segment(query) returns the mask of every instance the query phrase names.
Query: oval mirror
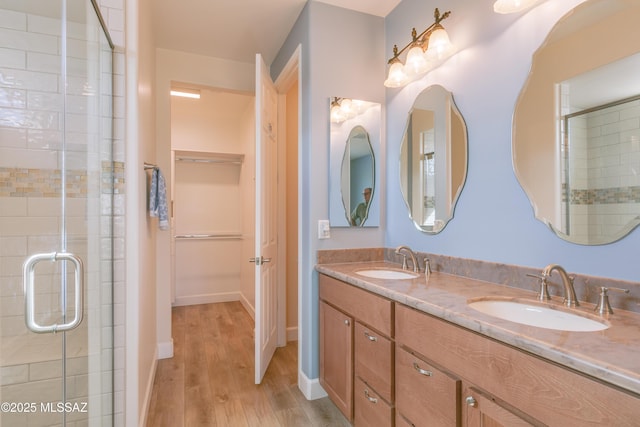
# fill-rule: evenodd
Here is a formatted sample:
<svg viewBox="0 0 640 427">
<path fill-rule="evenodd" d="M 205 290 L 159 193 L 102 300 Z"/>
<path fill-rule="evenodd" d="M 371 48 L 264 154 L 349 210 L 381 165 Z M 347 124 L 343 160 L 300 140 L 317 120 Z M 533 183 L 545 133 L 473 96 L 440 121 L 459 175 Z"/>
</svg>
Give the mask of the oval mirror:
<svg viewBox="0 0 640 427">
<path fill-rule="evenodd" d="M 380 213 L 379 199 L 376 195 L 376 154 L 380 147 L 381 123 L 381 104 L 347 98 L 335 97 L 330 99 L 330 159 L 329 182 L 329 218 L 331 227 L 378 227 L 380 223 Z"/>
<path fill-rule="evenodd" d="M 364 226 L 368 217 L 370 202 L 373 194 L 375 178 L 375 167 L 373 151 L 367 131 L 361 126 L 356 126 L 351 131 L 347 140 L 342 164 L 341 179 L 343 205 L 345 209 L 347 220 L 351 226 Z"/>
<path fill-rule="evenodd" d="M 441 86 L 429 86 L 418 95 L 409 114 L 401 146 L 400 161 L 400 179 L 402 193 L 411 218 L 418 229 L 429 234 L 439 233 L 453 217 L 455 205 L 465 182 L 467 170 L 467 133 L 464 121 L 454 102 L 452 94 Z"/>
<path fill-rule="evenodd" d="M 574 243 L 592 245 L 611 243 L 625 236 L 640 223 L 640 78 L 640 3 L 636 0 L 589 0 L 575 8 L 558 22 L 533 57 L 531 72 L 517 102 L 514 117 L 512 140 L 513 165 L 517 178 L 530 199 L 536 218 L 549 226 L 559 237 Z"/>
</svg>

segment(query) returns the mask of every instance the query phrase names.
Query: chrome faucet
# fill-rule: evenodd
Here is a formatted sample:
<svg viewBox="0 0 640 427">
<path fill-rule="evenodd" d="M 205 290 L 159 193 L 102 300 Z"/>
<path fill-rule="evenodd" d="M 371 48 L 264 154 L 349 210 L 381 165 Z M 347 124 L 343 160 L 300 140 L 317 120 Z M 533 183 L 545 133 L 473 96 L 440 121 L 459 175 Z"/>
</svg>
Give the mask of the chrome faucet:
<svg viewBox="0 0 640 427">
<path fill-rule="evenodd" d="M 557 264 L 550 264 L 544 268 L 542 274 L 543 278 L 549 278 L 554 270 L 558 272 L 561 278 L 563 284 L 564 290 L 564 304 L 568 307 L 575 307 L 580 306 L 576 296 L 572 277 L 570 277 L 564 268 Z"/>
<path fill-rule="evenodd" d="M 413 272 L 419 272 L 419 267 L 415 253 L 407 246 L 401 245 L 396 248 L 395 253 L 396 255 L 400 255 L 403 257 L 403 261 L 402 266 L 403 270 L 408 270 L 407 260 L 407 253 L 410 258 L 413 264 Z M 403 251 L 407 252 L 406 255 Z"/>
</svg>

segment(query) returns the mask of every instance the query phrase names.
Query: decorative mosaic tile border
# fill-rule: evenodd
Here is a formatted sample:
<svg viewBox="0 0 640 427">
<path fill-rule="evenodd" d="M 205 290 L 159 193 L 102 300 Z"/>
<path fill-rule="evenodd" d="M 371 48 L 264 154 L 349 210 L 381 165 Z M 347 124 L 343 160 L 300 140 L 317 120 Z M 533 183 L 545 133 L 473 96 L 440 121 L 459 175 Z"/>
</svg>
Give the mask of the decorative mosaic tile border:
<svg viewBox="0 0 640 427">
<path fill-rule="evenodd" d="M 640 186 L 631 186 L 627 187 L 620 187 L 597 189 L 575 189 L 570 191 L 571 204 L 576 205 L 612 204 L 640 203 Z M 566 203 L 566 184 L 562 183 L 562 201 Z"/>
<path fill-rule="evenodd" d="M 0 167 L 0 197 L 60 197 L 62 188 L 62 173 L 60 169 L 40 169 L 20 168 Z M 101 192 L 109 195 L 112 191 L 116 194 L 123 194 L 125 189 L 124 168 L 124 162 L 113 162 L 103 161 L 101 167 Z M 84 170 L 68 170 L 66 177 L 66 196 L 70 198 L 86 198 L 88 194 L 88 184 L 95 181 L 97 172 L 88 172 Z"/>
<path fill-rule="evenodd" d="M 579 205 L 604 204 L 638 203 L 640 203 L 640 186 L 634 186 L 630 187 L 621 187 L 601 189 L 585 190 L 571 190 L 571 203 Z"/>
</svg>

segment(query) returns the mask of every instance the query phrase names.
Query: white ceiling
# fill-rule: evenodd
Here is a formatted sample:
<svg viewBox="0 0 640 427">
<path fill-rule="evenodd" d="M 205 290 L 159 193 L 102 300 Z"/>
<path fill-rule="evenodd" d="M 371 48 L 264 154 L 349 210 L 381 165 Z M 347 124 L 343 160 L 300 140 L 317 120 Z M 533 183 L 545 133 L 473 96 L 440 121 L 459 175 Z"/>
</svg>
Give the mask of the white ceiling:
<svg viewBox="0 0 640 427">
<path fill-rule="evenodd" d="M 268 65 L 273 61 L 303 8 L 307 0 L 153 0 L 153 15 L 156 31 L 156 47 L 244 62 L 254 62 L 256 53 L 261 53 Z M 321 2 L 378 16 L 385 17 L 402 0 L 308 0 Z"/>
</svg>

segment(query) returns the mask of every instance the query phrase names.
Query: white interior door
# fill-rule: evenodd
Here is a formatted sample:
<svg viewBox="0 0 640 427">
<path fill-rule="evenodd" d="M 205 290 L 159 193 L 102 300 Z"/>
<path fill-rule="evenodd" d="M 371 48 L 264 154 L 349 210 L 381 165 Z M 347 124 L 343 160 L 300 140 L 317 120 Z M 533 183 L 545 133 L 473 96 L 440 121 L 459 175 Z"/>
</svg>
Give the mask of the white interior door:
<svg viewBox="0 0 640 427">
<path fill-rule="evenodd" d="M 256 235 L 255 272 L 255 384 L 261 382 L 277 346 L 277 311 L 278 307 L 277 268 L 278 263 L 276 258 L 277 250 L 277 92 L 261 55 L 256 54 L 256 190 L 256 216 L 255 231 Z"/>
</svg>

